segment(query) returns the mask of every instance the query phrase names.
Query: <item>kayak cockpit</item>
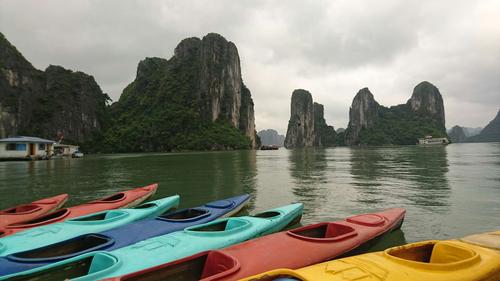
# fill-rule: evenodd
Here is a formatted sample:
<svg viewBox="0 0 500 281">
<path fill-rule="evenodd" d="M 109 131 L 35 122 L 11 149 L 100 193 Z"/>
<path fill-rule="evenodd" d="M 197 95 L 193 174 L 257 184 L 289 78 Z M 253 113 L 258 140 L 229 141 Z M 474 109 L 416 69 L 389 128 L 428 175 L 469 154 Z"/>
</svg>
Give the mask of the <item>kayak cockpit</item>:
<svg viewBox="0 0 500 281">
<path fill-rule="evenodd" d="M 433 241 L 429 241 L 425 242 L 420 242 L 392 248 L 388 249 L 384 252 L 385 256 L 404 264 L 411 264 L 412 266 L 445 268 L 450 267 L 454 268 L 458 266 L 463 267 L 479 259 L 479 255 L 475 251 L 458 245 L 453 243 Z"/>
<path fill-rule="evenodd" d="M 197 254 L 193 256 L 145 270 L 127 275 L 121 278 L 121 280 L 137 281 L 140 280 L 167 280 L 190 281 L 201 280 L 201 279 L 221 277 L 231 274 L 239 269 L 240 265 L 234 258 L 217 251 L 210 251 Z"/>
<path fill-rule="evenodd" d="M 126 212 L 121 210 L 113 210 L 109 211 L 106 211 L 94 214 L 83 216 L 72 219 L 67 220 L 66 223 L 73 224 L 103 224 L 119 220 L 129 215 L 130 214 Z"/>
<path fill-rule="evenodd" d="M 25 205 L 21 205 L 11 208 L 0 211 L 0 216 L 1 214 L 16 215 L 27 214 L 32 213 L 38 211 L 42 209 L 40 206 L 31 204 L 27 204 Z"/>
<path fill-rule="evenodd" d="M 30 273 L 24 274 L 10 278 L 9 280 L 27 281 L 40 280 L 67 280 L 85 276 L 87 277 L 96 276 L 95 280 L 101 279 L 99 277 L 102 272 L 112 267 L 118 263 L 117 258 L 111 255 L 102 253 L 91 253 L 91 254 L 80 256 L 70 261 L 62 263 L 56 266 L 52 266 L 41 270 L 36 270 Z"/>
<path fill-rule="evenodd" d="M 250 227 L 251 223 L 246 220 L 238 218 L 228 218 L 196 226 L 190 227 L 185 229 L 185 231 L 192 234 L 211 235 L 211 234 L 216 235 L 222 235 L 226 233 L 232 233 L 240 231 Z"/>
<path fill-rule="evenodd" d="M 197 220 L 206 217 L 210 215 L 210 213 L 208 210 L 199 208 L 188 208 L 190 209 L 186 209 L 175 212 L 167 213 L 159 216 L 158 219 L 169 221 L 186 221 Z"/>
<path fill-rule="evenodd" d="M 266 211 L 254 215 L 250 215 L 253 217 L 260 218 L 266 218 L 268 219 L 278 217 L 282 214 L 281 213 L 277 211 Z"/>
<path fill-rule="evenodd" d="M 357 235 L 357 231 L 353 228 L 349 226 L 337 223 L 320 223 L 303 227 L 288 231 L 288 234 L 294 237 L 305 240 L 316 241 L 336 241 L 348 238 Z"/>
<path fill-rule="evenodd" d="M 110 196 L 100 199 L 87 203 L 87 204 L 100 203 L 109 203 L 118 202 L 124 200 L 126 196 L 125 193 L 121 192 Z"/>
<path fill-rule="evenodd" d="M 7 226 L 7 228 L 29 228 L 53 222 L 53 221 L 57 221 L 69 215 L 70 211 L 69 209 L 62 209 L 57 211 L 56 211 L 40 217 L 35 219 L 20 223 L 12 224 Z"/>
<path fill-rule="evenodd" d="M 83 254 L 88 252 L 100 250 L 113 244 L 114 242 L 112 239 L 106 236 L 97 234 L 88 234 L 47 246 L 23 252 L 17 253 L 7 256 L 8 259 L 20 262 L 51 262 L 59 260 L 66 259 Z"/>
</svg>

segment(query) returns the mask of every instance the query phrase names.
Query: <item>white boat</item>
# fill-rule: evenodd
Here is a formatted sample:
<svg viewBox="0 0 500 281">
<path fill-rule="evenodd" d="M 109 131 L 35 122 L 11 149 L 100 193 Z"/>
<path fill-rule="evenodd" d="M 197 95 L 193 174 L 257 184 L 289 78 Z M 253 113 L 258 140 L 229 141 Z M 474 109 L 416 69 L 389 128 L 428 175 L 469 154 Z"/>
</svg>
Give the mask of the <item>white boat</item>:
<svg viewBox="0 0 500 281">
<path fill-rule="evenodd" d="M 418 139 L 418 145 L 445 145 L 449 144 L 449 140 L 446 138 L 434 138 L 431 136 L 426 136 L 423 138 Z"/>
<path fill-rule="evenodd" d="M 72 158 L 82 158 L 84 155 L 84 153 L 79 151 L 75 151 L 72 155 Z"/>
</svg>

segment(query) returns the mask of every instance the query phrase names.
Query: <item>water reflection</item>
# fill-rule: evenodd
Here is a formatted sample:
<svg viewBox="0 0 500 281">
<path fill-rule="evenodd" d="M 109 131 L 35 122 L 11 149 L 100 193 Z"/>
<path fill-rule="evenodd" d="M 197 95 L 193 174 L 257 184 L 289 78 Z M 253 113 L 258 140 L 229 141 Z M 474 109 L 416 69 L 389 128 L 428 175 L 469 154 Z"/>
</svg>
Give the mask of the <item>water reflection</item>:
<svg viewBox="0 0 500 281">
<path fill-rule="evenodd" d="M 353 185 L 359 193 L 357 201 L 361 203 L 382 204 L 393 201 L 396 196 L 400 203 L 402 198 L 410 204 L 423 207 L 432 206 L 449 207 L 450 188 L 447 177 L 448 167 L 446 147 L 442 146 L 425 147 L 421 146 L 414 147 L 378 148 L 352 148 L 351 165 L 351 171 L 353 178 Z M 441 208 L 440 211 L 446 211 L 448 208 Z"/>
<path fill-rule="evenodd" d="M 323 204 L 327 202 L 328 192 L 327 183 L 328 185 L 328 178 L 326 171 L 328 164 L 326 153 L 327 150 L 318 148 L 308 148 L 306 149 L 295 149 L 290 151 L 289 156 L 289 170 L 292 177 L 294 185 L 292 191 L 298 198 L 300 202 L 304 202 L 305 204 L 304 212 L 314 212 Z"/>
</svg>

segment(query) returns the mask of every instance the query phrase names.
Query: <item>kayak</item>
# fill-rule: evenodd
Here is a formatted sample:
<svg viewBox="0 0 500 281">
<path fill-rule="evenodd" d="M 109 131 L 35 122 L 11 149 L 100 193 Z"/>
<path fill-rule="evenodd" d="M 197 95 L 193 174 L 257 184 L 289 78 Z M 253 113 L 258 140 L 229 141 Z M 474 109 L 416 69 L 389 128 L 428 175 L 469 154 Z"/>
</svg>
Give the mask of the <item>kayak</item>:
<svg viewBox="0 0 500 281">
<path fill-rule="evenodd" d="M 27 204 L 22 204 L 8 209 L 0 210 L 0 229 L 1 229 L 11 224 L 19 223 L 34 219 L 51 212 L 56 210 L 60 208 L 64 205 L 68 198 L 68 194 L 61 194 L 56 196 L 38 200 Z"/>
<path fill-rule="evenodd" d="M 500 281 L 500 253 L 494 250 L 456 240 L 439 241 L 432 240 L 430 241 L 419 242 L 391 248 L 381 252 L 371 253 L 336 260 L 311 266 L 296 270 L 286 269 L 278 269 L 250 277 L 242 280 L 263 281 L 268 281 L 272 280 L 279 281 L 313 280 L 322 281 L 360 280 L 367 281 L 397 281 L 401 280 L 416 281 L 426 280 L 447 281 Z"/>
<path fill-rule="evenodd" d="M 21 231 L 24 231 L 31 228 L 63 221 L 64 220 L 98 212 L 113 209 L 132 207 L 136 206 L 148 199 L 155 193 L 158 186 L 156 183 L 148 186 L 136 188 L 131 190 L 120 192 L 104 198 L 89 202 L 80 205 L 62 209 L 39 217 L 35 219 L 19 223 L 9 225 L 0 231 L 0 237 L 8 236 Z"/>
<path fill-rule="evenodd" d="M 400 227 L 404 219 L 405 209 L 395 208 L 376 213 L 366 214 L 350 217 L 342 221 L 319 223 L 287 231 L 276 233 L 219 250 L 208 251 L 166 264 L 109 280 L 169 280 L 169 276 L 175 276 L 183 281 L 200 280 L 206 281 L 221 280 L 236 280 L 274 269 L 281 268 L 300 268 L 335 258 L 341 255 L 348 255 L 354 251 L 372 244 L 385 234 Z"/>
<path fill-rule="evenodd" d="M 169 197 L 145 203 L 133 209 L 128 209 L 110 210 L 66 220 L 62 222 L 58 223 L 41 226 L 17 233 L 6 237 L 0 238 L 0 256 L 6 256 L 13 253 L 22 252 L 38 248 L 77 237 L 84 234 L 101 232 L 107 230 L 121 226 L 140 219 L 157 216 L 174 207 L 178 206 L 179 200 L 179 195 Z M 58 250 L 64 251 L 63 248 Z"/>
<path fill-rule="evenodd" d="M 500 230 L 497 231 L 479 234 L 470 235 L 460 239 L 459 240 L 467 243 L 476 245 L 492 249 L 496 251 L 500 252 Z"/>
<path fill-rule="evenodd" d="M 220 219 L 207 223 L 186 228 L 182 231 L 174 232 L 169 234 L 148 239 L 135 244 L 112 251 L 100 251 L 92 252 L 44 266 L 19 273 L 2 276 L 0 280 L 63 280 L 68 279 L 82 281 L 98 280 L 118 276 L 178 259 L 207 250 L 221 248 L 280 230 L 291 224 L 298 222 L 302 214 L 303 204 L 295 203 L 251 216 L 236 217 Z"/>
<path fill-rule="evenodd" d="M 13 254 L 4 257 L 0 257 L 0 276 L 25 271 L 30 269 L 73 257 L 92 251 L 103 250 L 110 251 L 130 245 L 152 237 L 163 235 L 173 232 L 182 230 L 188 227 L 212 221 L 218 218 L 227 217 L 237 213 L 248 203 L 250 196 L 246 194 L 208 203 L 198 207 L 185 209 L 173 212 L 161 214 L 157 217 L 136 221 L 113 229 L 98 233 L 90 233 L 57 243 L 52 243 L 47 246 Z M 17 236 L 13 235 L 6 238 Z"/>
</svg>

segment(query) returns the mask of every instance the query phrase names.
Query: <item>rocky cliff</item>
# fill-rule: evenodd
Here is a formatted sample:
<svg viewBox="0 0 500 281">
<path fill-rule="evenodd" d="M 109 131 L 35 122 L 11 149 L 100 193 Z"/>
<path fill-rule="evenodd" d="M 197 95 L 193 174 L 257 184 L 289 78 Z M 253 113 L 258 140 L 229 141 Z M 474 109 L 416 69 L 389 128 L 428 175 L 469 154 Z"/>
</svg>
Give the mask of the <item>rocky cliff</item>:
<svg viewBox="0 0 500 281">
<path fill-rule="evenodd" d="M 111 150 L 116 148 L 120 151 L 165 151 L 181 149 L 226 149 L 256 147 L 258 142 L 255 131 L 254 114 L 254 106 L 250 91 L 244 84 L 241 76 L 240 61 L 236 46 L 218 34 L 211 33 L 202 38 L 188 38 L 181 41 L 175 49 L 174 56 L 168 60 L 159 58 L 147 58 L 139 63 L 135 80 L 125 88 L 119 101 L 112 106 L 114 118 L 112 128 L 106 132 L 106 139 Z"/>
<path fill-rule="evenodd" d="M 263 145 L 274 145 L 283 146 L 284 144 L 285 136 L 278 134 L 277 130 L 269 129 L 265 129 L 267 130 L 262 130 L 258 132 L 258 136 L 260 137 L 262 146 Z"/>
<path fill-rule="evenodd" d="M 435 137 L 446 137 L 444 110 L 444 106 L 442 97 L 438 89 L 430 83 L 425 81 L 415 86 L 412 96 L 407 103 L 395 106 L 389 108 L 379 105 L 375 100 L 372 93 L 366 88 L 360 90 L 354 98 L 349 114 L 350 119 L 348 127 L 345 132 L 345 144 L 350 145 L 376 145 L 399 144 L 415 144 L 417 139 L 427 135 L 431 135 Z"/>
<path fill-rule="evenodd" d="M 335 142 L 335 131 L 332 126 L 328 126 L 324 118 L 324 110 L 323 105 L 317 103 L 313 103 L 312 95 L 308 91 L 301 89 L 293 90 L 291 101 L 291 114 L 284 144 L 286 148 L 293 148 L 319 146 L 333 146 Z"/>
<path fill-rule="evenodd" d="M 44 71 L 36 70 L 8 40 L 0 32 L 0 137 L 19 135 L 33 135 L 53 139 L 61 135 L 67 140 L 81 144 L 92 140 L 100 131 L 102 126 L 105 122 L 107 95 L 103 94 L 93 77 L 80 72 L 73 72 L 58 66 L 50 66 Z"/>
<path fill-rule="evenodd" d="M 438 125 L 444 128 L 445 126 L 445 118 L 444 105 L 442 97 L 438 88 L 425 80 L 417 85 L 414 89 L 412 96 L 407 103 L 410 107 L 412 111 L 434 120 Z"/>
<path fill-rule="evenodd" d="M 454 126 L 448 133 L 449 138 L 450 136 L 450 141 L 453 143 L 461 143 L 466 141 L 466 135 L 463 128 L 459 126 Z"/>
<path fill-rule="evenodd" d="M 315 137 L 314 146 L 321 146 L 330 147 L 335 145 L 335 140 L 336 132 L 333 126 L 329 126 L 324 118 L 324 106 L 315 102 L 313 103 L 314 119 L 314 123 Z"/>
<path fill-rule="evenodd" d="M 500 110 L 499 110 L 496 116 L 493 120 L 488 123 L 488 125 L 483 128 L 479 134 L 471 137 L 466 140 L 468 142 L 500 142 Z"/>
<path fill-rule="evenodd" d="M 374 127 L 377 121 L 378 117 L 378 110 L 380 106 L 375 100 L 373 95 L 368 88 L 364 88 L 360 90 L 355 96 L 349 111 L 349 122 L 347 131 L 345 133 L 345 141 L 347 145 L 353 145 L 358 144 L 359 140 L 359 134 L 362 129 L 370 129 Z"/>
</svg>

